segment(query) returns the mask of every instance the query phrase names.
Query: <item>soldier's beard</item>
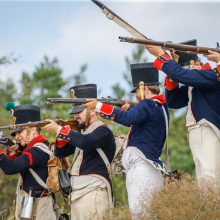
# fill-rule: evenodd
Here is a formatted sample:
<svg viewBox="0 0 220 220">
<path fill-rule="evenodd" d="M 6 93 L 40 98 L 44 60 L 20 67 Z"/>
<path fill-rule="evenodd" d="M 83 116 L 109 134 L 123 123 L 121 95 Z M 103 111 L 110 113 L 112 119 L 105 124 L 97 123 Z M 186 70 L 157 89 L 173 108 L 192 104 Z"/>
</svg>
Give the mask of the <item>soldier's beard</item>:
<svg viewBox="0 0 220 220">
<path fill-rule="evenodd" d="M 78 124 L 78 127 L 81 129 L 85 129 L 86 127 L 86 123 L 84 122 L 82 122 Z"/>
</svg>

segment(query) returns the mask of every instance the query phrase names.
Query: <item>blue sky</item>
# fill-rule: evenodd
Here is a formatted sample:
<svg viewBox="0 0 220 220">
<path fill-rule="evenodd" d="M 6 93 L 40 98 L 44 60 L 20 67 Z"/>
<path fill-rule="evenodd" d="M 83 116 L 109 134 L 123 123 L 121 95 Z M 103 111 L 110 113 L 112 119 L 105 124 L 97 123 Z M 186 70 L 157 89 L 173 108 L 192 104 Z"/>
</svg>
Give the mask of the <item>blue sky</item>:
<svg viewBox="0 0 220 220">
<path fill-rule="evenodd" d="M 21 55 L 22 57 L 19 63 L 0 68 L 0 77 L 12 78 L 18 82 L 21 76 L 22 71 L 33 72 L 35 68 L 46 54 L 51 58 L 58 57 L 60 67 L 63 69 L 63 74 L 66 78 L 77 72 L 82 64 L 87 63 L 88 67 L 86 74 L 88 83 L 97 83 L 102 92 L 101 95 L 106 96 L 111 94 L 111 86 L 118 82 L 123 86 L 127 86 L 121 74 L 126 70 L 124 59 L 126 55 L 129 56 L 134 48 L 134 45 L 118 42 L 118 36 L 131 36 L 115 24 L 107 19 L 97 6 L 96 7 L 91 1 L 37 1 L 33 2 L 27 1 L 0 1 L 0 20 L 1 32 L 0 36 L 1 48 L 0 56 L 6 55 L 13 52 L 17 56 Z M 219 15 L 220 1 L 207 2 L 203 1 L 174 1 L 166 2 L 162 0 L 153 2 L 145 1 L 125 1 L 103 1 L 106 5 L 146 35 L 154 39 L 163 41 L 170 40 L 175 42 L 179 42 L 195 38 L 198 40 L 198 45 L 212 47 L 216 47 L 216 42 L 220 40 Z M 153 58 L 146 53 L 148 60 L 153 62 Z"/>
</svg>

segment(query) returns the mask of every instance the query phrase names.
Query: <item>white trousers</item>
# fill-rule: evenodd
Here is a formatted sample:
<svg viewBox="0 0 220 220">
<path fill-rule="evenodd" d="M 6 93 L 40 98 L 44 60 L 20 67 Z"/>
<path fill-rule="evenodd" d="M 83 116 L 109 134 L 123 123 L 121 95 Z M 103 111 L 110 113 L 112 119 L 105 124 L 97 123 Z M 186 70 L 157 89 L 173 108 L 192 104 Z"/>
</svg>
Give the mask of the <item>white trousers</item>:
<svg viewBox="0 0 220 220">
<path fill-rule="evenodd" d="M 164 185 L 164 180 L 162 175 L 160 171 L 154 168 L 150 163 L 139 157 L 136 153 L 137 148 L 133 147 L 128 147 L 124 152 L 122 158 L 122 163 L 126 171 L 126 185 L 128 196 L 129 207 L 132 215 L 132 219 L 139 219 L 143 214 L 146 215 L 146 211 L 149 210 L 154 193 L 162 189 Z"/>
<path fill-rule="evenodd" d="M 189 143 L 192 153 L 195 164 L 196 171 L 196 175 L 198 182 L 200 186 L 207 184 L 207 181 L 211 181 L 215 186 L 219 188 L 220 186 L 220 141 L 216 134 L 212 128 L 208 126 L 201 126 L 191 129 L 189 132 Z"/>
<path fill-rule="evenodd" d="M 71 201 L 71 220 L 99 220 L 108 219 L 110 212 L 110 207 L 108 195 L 107 188 L 98 188 L 91 191 L 79 198 L 75 200 Z"/>
</svg>

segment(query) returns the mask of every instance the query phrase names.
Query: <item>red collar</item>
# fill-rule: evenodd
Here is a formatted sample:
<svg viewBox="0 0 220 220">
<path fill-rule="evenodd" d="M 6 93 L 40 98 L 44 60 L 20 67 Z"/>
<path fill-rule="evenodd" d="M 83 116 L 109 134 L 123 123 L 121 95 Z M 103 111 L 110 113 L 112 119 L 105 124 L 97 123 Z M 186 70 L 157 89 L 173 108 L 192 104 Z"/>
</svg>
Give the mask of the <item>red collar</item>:
<svg viewBox="0 0 220 220">
<path fill-rule="evenodd" d="M 166 100 L 164 95 L 162 93 L 161 95 L 157 95 L 152 97 L 151 99 L 155 100 L 156 101 L 157 101 L 163 105 L 166 104 Z"/>
<path fill-rule="evenodd" d="M 24 150 L 23 152 L 25 152 L 31 148 L 31 147 L 37 143 L 46 141 L 46 139 L 41 135 L 39 135 L 31 141 Z"/>
</svg>

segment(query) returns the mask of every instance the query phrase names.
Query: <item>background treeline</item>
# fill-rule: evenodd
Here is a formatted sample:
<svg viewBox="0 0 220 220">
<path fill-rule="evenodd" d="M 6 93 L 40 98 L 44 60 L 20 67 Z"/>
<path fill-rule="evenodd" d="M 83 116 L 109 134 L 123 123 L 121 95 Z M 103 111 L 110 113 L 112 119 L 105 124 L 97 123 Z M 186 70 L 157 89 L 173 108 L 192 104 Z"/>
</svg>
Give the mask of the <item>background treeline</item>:
<svg viewBox="0 0 220 220">
<path fill-rule="evenodd" d="M 49 58 L 46 55 L 38 65 L 37 63 L 34 71 L 30 73 L 24 71 L 19 82 L 14 82 L 13 79 L 6 79 L 1 76 L 0 83 L 0 125 L 6 125 L 11 123 L 10 115 L 3 107 L 6 102 L 11 101 L 15 101 L 17 105 L 20 104 L 33 104 L 41 107 L 41 111 L 42 119 L 49 118 L 59 118 L 68 119 L 72 117 L 69 114 L 71 107 L 70 105 L 49 105 L 44 101 L 46 97 L 69 97 L 69 93 L 68 90 L 71 86 L 83 83 L 89 83 L 86 78 L 87 65 L 83 64 L 79 69 L 78 73 L 75 73 L 66 78 L 63 75 L 62 67 L 59 66 L 59 60 L 56 58 Z M 194 170 L 194 165 L 188 144 L 187 138 L 187 134 L 185 126 L 185 116 L 184 112 L 176 114 L 176 111 L 170 111 L 171 115 L 169 137 L 169 150 L 172 169 L 182 170 L 186 173 L 192 174 Z M 129 68 L 130 63 L 146 62 L 146 58 L 143 47 L 137 46 L 129 57 L 125 57 L 125 70 L 123 76 L 128 85 L 129 90 L 122 87 L 119 82 L 112 86 L 112 94 L 109 95 L 116 98 L 120 98 L 124 97 L 128 99 L 132 99 L 129 93 L 129 91 L 132 86 Z M 19 175 L 7 176 L 0 170 L 0 216 L 13 209 L 14 203 L 17 179 Z M 114 186 L 113 185 L 116 204 L 122 206 L 127 206 L 127 200 L 124 177 L 113 177 Z M 116 124 L 116 123 L 107 122 L 115 134 L 125 134 L 128 132 L 128 128 Z M 0 58 L 0 65 L 13 65 L 13 62 L 17 62 L 17 60 L 9 61 L 6 56 L 5 57 Z M 47 133 L 43 133 L 50 141 L 54 141 L 54 137 Z M 61 198 L 59 202 L 64 208 L 65 204 Z M 99 89 L 102 85 L 98 85 Z M 99 97 L 101 93 L 99 90 Z"/>
</svg>

